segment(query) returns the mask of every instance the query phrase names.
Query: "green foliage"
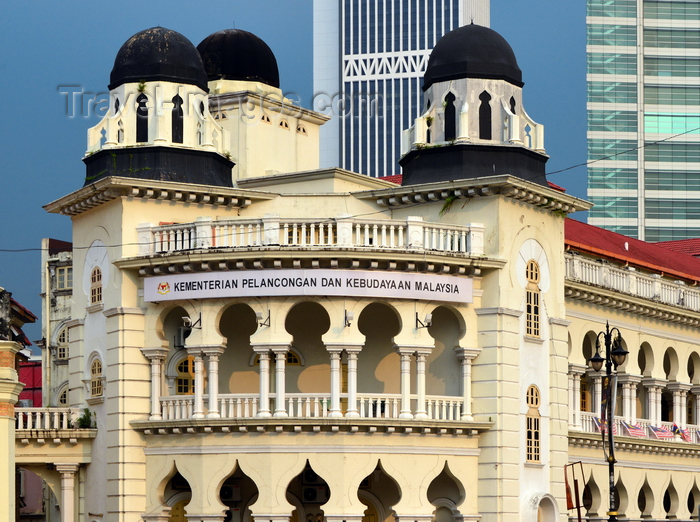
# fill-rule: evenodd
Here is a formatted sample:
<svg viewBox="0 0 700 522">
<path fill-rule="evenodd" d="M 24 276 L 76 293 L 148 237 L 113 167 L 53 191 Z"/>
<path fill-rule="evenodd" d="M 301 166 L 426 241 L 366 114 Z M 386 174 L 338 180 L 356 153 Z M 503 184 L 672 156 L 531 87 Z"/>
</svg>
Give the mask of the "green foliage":
<svg viewBox="0 0 700 522">
<path fill-rule="evenodd" d="M 451 195 L 446 198 L 444 203 L 439 213 L 439 216 L 442 217 L 450 210 L 454 202 L 457 198 L 453 195 Z"/>
<path fill-rule="evenodd" d="M 88 429 L 92 427 L 93 421 L 92 414 L 88 408 L 85 408 L 82 415 L 76 419 L 76 424 L 79 429 Z"/>
</svg>

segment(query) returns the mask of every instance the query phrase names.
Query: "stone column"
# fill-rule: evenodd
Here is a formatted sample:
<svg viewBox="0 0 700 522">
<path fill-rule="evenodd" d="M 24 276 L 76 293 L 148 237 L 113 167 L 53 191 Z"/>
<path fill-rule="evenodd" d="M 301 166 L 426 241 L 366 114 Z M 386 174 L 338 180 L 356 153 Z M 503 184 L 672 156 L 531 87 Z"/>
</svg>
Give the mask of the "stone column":
<svg viewBox="0 0 700 522">
<path fill-rule="evenodd" d="M 61 522 L 75 522 L 75 475 L 79 468 L 79 464 L 61 464 L 54 467 L 61 475 Z"/>
<path fill-rule="evenodd" d="M 287 417 L 288 415 L 286 408 L 286 364 L 287 354 L 289 350 L 289 346 L 275 346 L 272 350 L 275 355 L 276 373 L 276 378 L 275 382 L 276 394 L 274 417 Z"/>
<path fill-rule="evenodd" d="M 471 407 L 472 400 L 471 381 L 472 360 L 480 353 L 480 349 L 468 348 L 455 348 L 454 350 L 461 364 L 461 389 L 463 401 L 461 420 L 468 421 L 472 421 L 473 417 Z"/>
<path fill-rule="evenodd" d="M 666 383 L 665 381 L 652 378 L 645 378 L 641 381 L 647 392 L 647 401 L 648 415 L 650 423 L 655 426 L 659 426 L 661 423 L 661 391 Z"/>
<path fill-rule="evenodd" d="M 427 347 L 416 350 L 416 387 L 417 401 L 415 417 L 417 419 L 427 419 L 428 417 L 426 409 L 426 358 L 431 352 L 433 348 Z"/>
<path fill-rule="evenodd" d="M 692 423 L 697 426 L 700 425 L 700 385 L 693 385 L 690 391 L 693 395 L 694 399 L 694 407 Z"/>
<path fill-rule="evenodd" d="M 618 374 L 618 381 L 622 386 L 622 414 L 624 421 L 630 424 L 636 424 L 636 388 L 640 378 L 627 374 Z"/>
<path fill-rule="evenodd" d="M 0 489 L 0 520 L 14 521 L 16 516 L 15 479 L 15 413 L 14 406 L 24 385 L 19 382 L 15 364 L 16 353 L 23 347 L 19 344 L 11 341 L 0 340 L 0 445 L 3 449 L 0 453 L 0 484 L 4 485 Z"/>
<path fill-rule="evenodd" d="M 219 357 L 224 351 L 224 346 L 208 346 L 202 348 L 202 352 L 208 357 L 208 362 L 209 376 L 208 383 L 209 401 L 207 418 L 220 418 L 220 410 L 218 402 L 219 372 L 218 367 Z"/>
<path fill-rule="evenodd" d="M 687 423 L 686 406 L 686 401 L 687 393 L 691 390 L 691 385 L 675 382 L 671 382 L 666 387 L 672 392 L 673 400 L 673 421 L 681 428 L 685 428 Z"/>
<path fill-rule="evenodd" d="M 149 359 L 151 367 L 151 412 L 149 420 L 162 420 L 160 397 L 162 386 L 162 364 L 168 353 L 168 349 L 158 348 L 143 348 L 142 353 Z"/>
<path fill-rule="evenodd" d="M 265 346 L 261 347 L 253 347 L 254 351 L 259 357 L 259 381 L 260 385 L 259 404 L 257 416 L 260 417 L 271 417 L 269 393 L 270 381 L 269 369 L 270 355 L 269 347 Z"/>
<path fill-rule="evenodd" d="M 399 418 L 408 419 L 413 418 L 410 401 L 410 366 L 411 358 L 415 351 L 414 349 L 406 348 L 398 348 L 398 352 L 400 356 L 400 380 L 401 402 L 401 408 Z"/>
<path fill-rule="evenodd" d="M 328 415 L 330 417 L 342 417 L 342 412 L 340 406 L 340 398 L 341 360 L 342 348 L 326 346 L 326 348 L 330 356 L 330 378 L 331 394 L 330 409 Z"/>
<path fill-rule="evenodd" d="M 348 401 L 346 417 L 359 417 L 359 414 L 357 406 L 357 371 L 358 353 L 362 350 L 362 346 L 356 346 L 350 347 L 346 347 L 348 371 L 348 381 L 347 385 L 348 393 Z"/>
<path fill-rule="evenodd" d="M 581 365 L 569 364 L 569 389 L 570 393 L 569 397 L 570 409 L 570 414 L 569 421 L 571 426 L 577 429 L 581 429 L 581 378 L 585 373 L 586 367 Z"/>
<path fill-rule="evenodd" d="M 192 419 L 198 419 L 205 418 L 203 397 L 204 387 L 204 370 L 203 355 L 200 347 L 195 346 L 187 349 L 188 354 L 194 357 L 194 402 Z"/>
</svg>

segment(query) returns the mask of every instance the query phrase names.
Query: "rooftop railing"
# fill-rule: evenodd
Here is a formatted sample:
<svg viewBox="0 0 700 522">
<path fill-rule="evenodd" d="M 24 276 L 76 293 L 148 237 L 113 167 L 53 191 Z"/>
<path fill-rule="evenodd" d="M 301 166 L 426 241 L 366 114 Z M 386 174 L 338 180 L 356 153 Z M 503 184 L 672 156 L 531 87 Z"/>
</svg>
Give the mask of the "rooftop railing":
<svg viewBox="0 0 700 522">
<path fill-rule="evenodd" d="M 567 280 L 578 281 L 638 297 L 695 311 L 700 311 L 700 289 L 688 287 L 682 280 L 672 281 L 664 280 L 660 274 L 641 274 L 633 267 L 620 268 L 612 266 L 601 260 L 589 259 L 569 252 L 565 257 Z"/>
<path fill-rule="evenodd" d="M 421 217 L 409 217 L 405 220 L 366 220 L 343 216 L 325 220 L 309 218 L 283 219 L 276 215 L 268 214 L 262 218 L 248 219 L 214 220 L 209 217 L 202 217 L 191 223 L 161 225 L 143 224 L 138 229 L 139 255 L 146 255 L 218 248 L 247 248 L 271 246 L 310 248 L 321 248 L 325 247 L 400 250 L 418 250 L 465 254 L 477 256 L 483 255 L 484 226 L 480 223 L 463 226 L 424 222 Z"/>
</svg>

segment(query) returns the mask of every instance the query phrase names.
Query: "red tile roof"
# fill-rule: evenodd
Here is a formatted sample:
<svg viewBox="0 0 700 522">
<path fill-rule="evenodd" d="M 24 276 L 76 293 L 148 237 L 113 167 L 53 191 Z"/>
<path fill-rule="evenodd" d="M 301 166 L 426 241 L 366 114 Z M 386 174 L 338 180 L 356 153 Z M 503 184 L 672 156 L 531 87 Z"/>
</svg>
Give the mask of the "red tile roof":
<svg viewBox="0 0 700 522">
<path fill-rule="evenodd" d="M 401 185 L 403 176 L 400 174 L 398 175 L 394 175 L 377 178 L 383 181 L 386 181 L 394 183 L 398 185 Z"/>
<path fill-rule="evenodd" d="M 664 247 L 676 252 L 687 254 L 693 256 L 700 256 L 700 238 L 695 238 L 689 239 L 671 241 L 659 242 L 655 243 L 656 245 Z"/>
<path fill-rule="evenodd" d="M 571 219 L 566 219 L 565 226 L 565 245 L 570 248 L 599 256 L 624 262 L 634 266 L 676 277 L 683 279 L 700 282 L 700 260 L 684 253 L 675 252 L 667 248 L 635 239 Z"/>
</svg>

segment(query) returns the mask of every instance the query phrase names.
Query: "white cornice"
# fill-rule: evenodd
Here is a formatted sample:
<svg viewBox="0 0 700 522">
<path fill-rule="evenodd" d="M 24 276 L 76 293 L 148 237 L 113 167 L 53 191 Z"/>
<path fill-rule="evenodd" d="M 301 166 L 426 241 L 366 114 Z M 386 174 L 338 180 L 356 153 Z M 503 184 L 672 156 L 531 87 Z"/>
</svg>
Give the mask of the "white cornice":
<svg viewBox="0 0 700 522">
<path fill-rule="evenodd" d="M 194 184 L 120 177 L 113 176 L 101 179 L 48 204 L 43 207 L 48 213 L 59 213 L 65 215 L 74 216 L 112 200 L 122 197 L 175 201 L 215 206 L 244 207 L 250 205 L 252 200 L 267 200 L 276 198 L 276 194 L 237 188 L 222 187 Z"/>
<path fill-rule="evenodd" d="M 563 193 L 507 174 L 503 175 L 402 186 L 353 194 L 360 199 L 375 199 L 378 206 L 395 207 L 445 200 L 449 198 L 466 199 L 499 195 L 533 205 L 554 212 L 568 213 L 590 209 L 593 205 L 586 201 Z"/>
</svg>

